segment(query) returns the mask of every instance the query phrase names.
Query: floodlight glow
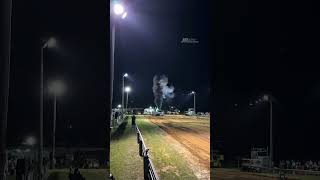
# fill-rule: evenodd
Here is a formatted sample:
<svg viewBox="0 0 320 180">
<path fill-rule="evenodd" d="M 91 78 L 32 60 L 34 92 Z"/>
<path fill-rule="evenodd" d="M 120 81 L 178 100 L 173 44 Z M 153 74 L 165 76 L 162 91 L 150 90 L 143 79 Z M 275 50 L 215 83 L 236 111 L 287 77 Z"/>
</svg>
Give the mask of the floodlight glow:
<svg viewBox="0 0 320 180">
<path fill-rule="evenodd" d="M 120 104 L 116 107 L 121 108 L 121 105 Z"/>
<path fill-rule="evenodd" d="M 267 95 L 263 95 L 263 99 L 264 101 L 268 101 L 269 100 L 269 96 Z"/>
<path fill-rule="evenodd" d="M 31 136 L 29 136 L 29 138 L 28 136 L 23 144 L 27 145 L 32 146 L 36 144 L 36 140 L 35 137 Z"/>
<path fill-rule="evenodd" d="M 128 77 L 128 73 L 126 73 L 122 76 L 127 77 Z"/>
<path fill-rule="evenodd" d="M 63 94 L 65 91 L 65 87 L 63 82 L 59 80 L 54 80 L 56 81 L 51 82 L 49 86 L 49 92 L 53 94 L 58 96 Z"/>
<path fill-rule="evenodd" d="M 126 87 L 125 89 L 125 93 L 126 91 L 127 93 L 131 91 L 131 88 L 130 87 Z"/>
<path fill-rule="evenodd" d="M 192 91 L 191 94 L 195 94 L 195 91 Z"/>
<path fill-rule="evenodd" d="M 122 16 L 122 19 L 125 19 L 127 15 L 127 12 L 124 12 Z"/>
<path fill-rule="evenodd" d="M 124 12 L 124 7 L 120 4 L 118 3 L 114 5 L 113 8 L 115 14 L 118 15 L 122 15 Z"/>
<path fill-rule="evenodd" d="M 46 43 L 48 48 L 56 47 L 57 42 L 55 38 L 51 38 L 46 42 L 48 43 Z"/>
</svg>

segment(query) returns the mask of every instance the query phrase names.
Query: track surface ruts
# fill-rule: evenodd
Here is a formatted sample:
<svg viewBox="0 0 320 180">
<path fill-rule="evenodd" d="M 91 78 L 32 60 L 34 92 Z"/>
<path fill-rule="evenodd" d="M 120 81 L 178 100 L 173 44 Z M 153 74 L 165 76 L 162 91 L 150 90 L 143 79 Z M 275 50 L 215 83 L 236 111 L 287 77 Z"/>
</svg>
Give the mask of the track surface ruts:
<svg viewBox="0 0 320 180">
<path fill-rule="evenodd" d="M 210 167 L 209 163 L 210 159 L 210 123 L 208 119 L 199 119 L 186 116 L 161 116 L 163 117 L 155 116 L 148 116 L 145 118 L 157 125 L 162 129 L 169 135 L 176 140 L 187 150 L 195 157 L 189 157 L 195 159 L 201 167 L 210 172 Z"/>
</svg>

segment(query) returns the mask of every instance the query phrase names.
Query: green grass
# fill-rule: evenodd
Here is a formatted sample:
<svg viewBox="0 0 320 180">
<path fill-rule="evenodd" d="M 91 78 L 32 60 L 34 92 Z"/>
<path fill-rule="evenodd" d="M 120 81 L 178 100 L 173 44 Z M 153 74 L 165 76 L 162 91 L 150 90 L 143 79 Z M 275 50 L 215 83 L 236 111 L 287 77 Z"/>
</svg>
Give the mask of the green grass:
<svg viewBox="0 0 320 180">
<path fill-rule="evenodd" d="M 183 156 L 176 151 L 167 141 L 167 139 L 162 131 L 158 126 L 143 118 L 138 116 L 137 119 L 137 123 L 141 131 L 143 137 L 145 141 L 146 145 L 150 150 L 149 153 L 153 163 L 156 169 L 158 174 L 162 180 L 171 179 L 179 179 L 183 180 L 196 179 L 198 178 L 193 174 L 192 170 L 188 167 L 187 163 Z"/>
<path fill-rule="evenodd" d="M 135 131 L 131 125 L 131 118 L 127 121 L 123 122 L 117 129 L 113 130 L 111 135 L 110 154 L 110 172 L 114 175 L 115 179 L 120 180 L 129 180 L 143 179 L 143 162 L 142 158 L 138 155 L 138 144 L 137 144 Z"/>
</svg>

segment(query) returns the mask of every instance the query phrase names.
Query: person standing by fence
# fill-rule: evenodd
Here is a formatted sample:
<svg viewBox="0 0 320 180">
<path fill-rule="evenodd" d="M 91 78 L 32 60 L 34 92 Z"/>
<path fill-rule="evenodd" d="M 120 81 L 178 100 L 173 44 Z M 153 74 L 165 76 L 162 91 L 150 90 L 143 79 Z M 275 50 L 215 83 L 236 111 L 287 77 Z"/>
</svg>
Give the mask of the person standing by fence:
<svg viewBox="0 0 320 180">
<path fill-rule="evenodd" d="M 136 117 L 134 113 L 132 116 L 132 126 L 136 125 L 136 121 L 135 123 L 136 120 Z"/>
</svg>

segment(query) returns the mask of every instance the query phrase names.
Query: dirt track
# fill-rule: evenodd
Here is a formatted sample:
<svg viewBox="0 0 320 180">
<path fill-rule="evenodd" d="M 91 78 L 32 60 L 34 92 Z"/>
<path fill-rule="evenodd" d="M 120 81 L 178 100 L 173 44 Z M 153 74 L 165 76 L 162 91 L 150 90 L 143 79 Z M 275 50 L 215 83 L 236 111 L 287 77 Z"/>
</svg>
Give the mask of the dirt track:
<svg viewBox="0 0 320 180">
<path fill-rule="evenodd" d="M 187 159 L 192 159 L 193 165 L 197 166 L 206 171 L 203 173 L 208 173 L 210 170 L 210 123 L 208 119 L 199 118 L 199 119 L 186 116 L 173 115 L 175 116 L 165 116 L 161 117 L 157 116 L 146 116 L 146 119 L 157 125 L 162 129 L 169 135 L 174 139 L 181 144 L 184 149 L 186 149 L 182 151 L 188 151 L 191 156 Z"/>
</svg>

